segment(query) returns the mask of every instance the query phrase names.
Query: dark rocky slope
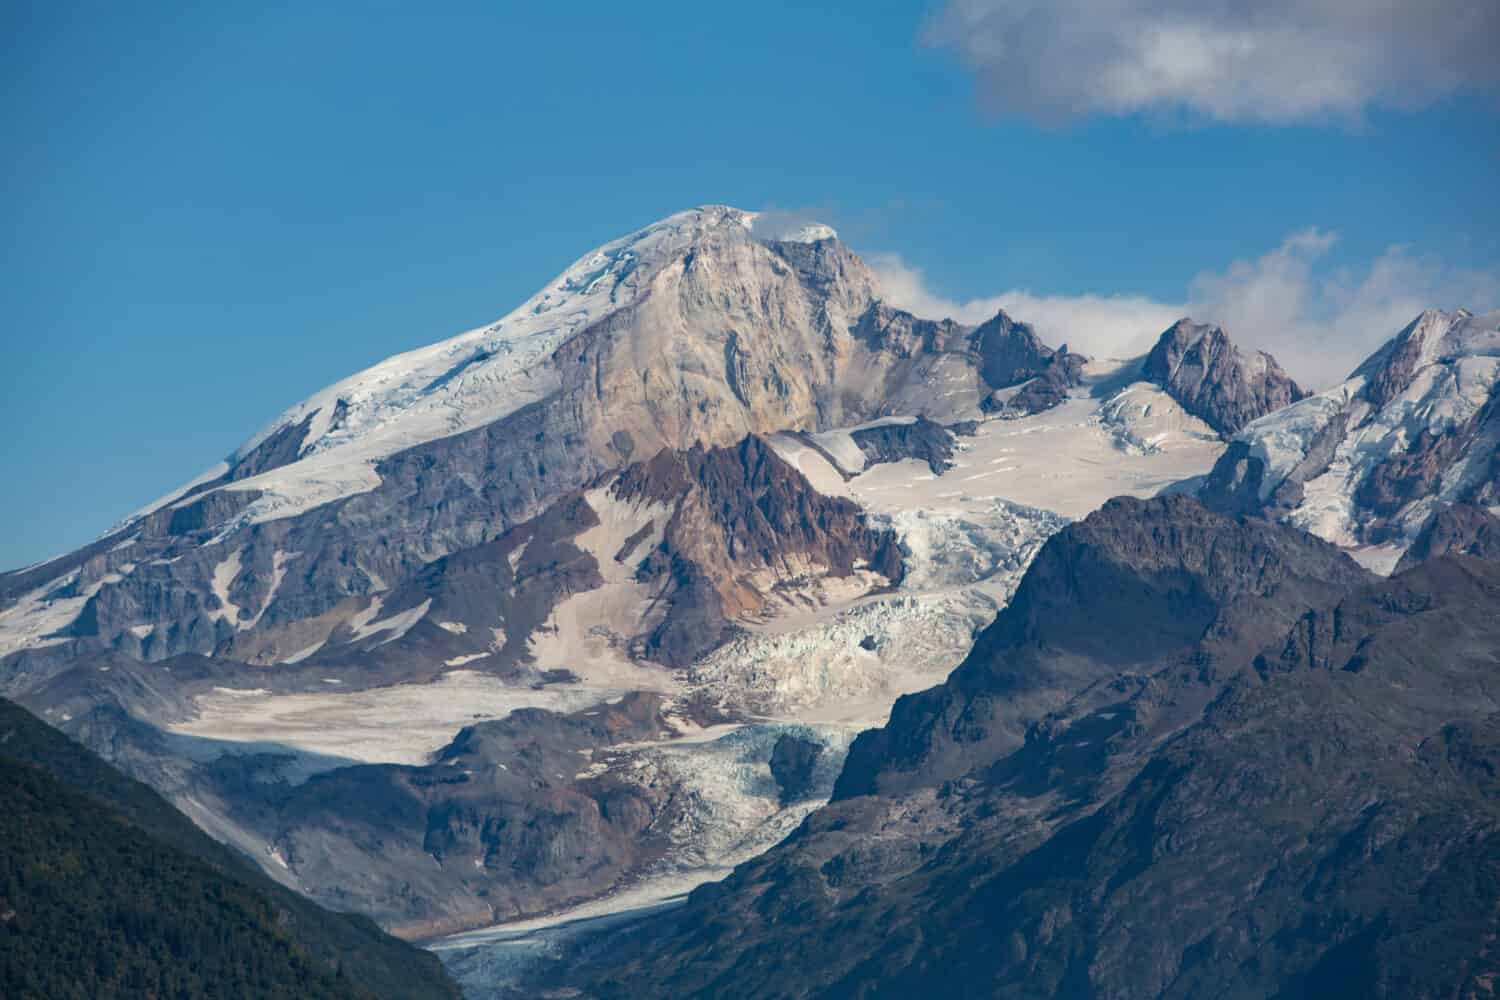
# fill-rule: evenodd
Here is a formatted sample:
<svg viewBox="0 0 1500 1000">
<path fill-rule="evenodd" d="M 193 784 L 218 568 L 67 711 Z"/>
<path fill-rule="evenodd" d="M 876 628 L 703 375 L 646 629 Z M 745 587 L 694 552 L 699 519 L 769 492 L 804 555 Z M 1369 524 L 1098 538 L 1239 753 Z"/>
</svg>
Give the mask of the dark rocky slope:
<svg viewBox="0 0 1500 1000">
<path fill-rule="evenodd" d="M 936 695 L 919 695 L 846 770 L 842 794 L 784 843 L 719 885 L 698 890 L 682 911 L 654 919 L 584 955 L 591 973 L 558 973 L 593 997 L 624 996 L 619 987 L 683 996 L 896 997 L 939 989 L 963 997 L 1480 997 L 1500 970 L 1500 816 L 1494 778 L 1500 759 L 1500 565 L 1466 556 L 1443 556 L 1385 581 L 1364 575 L 1311 538 L 1254 522 L 1230 522 L 1189 506 L 1153 501 L 1128 511 L 1117 505 L 1053 540 L 1028 576 L 1030 594 L 1001 615 L 971 658 Z M 1094 660 L 1101 668 L 1009 739 L 994 735 L 1035 672 L 1016 640 Z M 1090 608 L 1102 624 L 1075 643 L 1070 636 Z"/>
<path fill-rule="evenodd" d="M 904 423 L 885 423 L 852 431 L 850 436 L 865 457 L 867 467 L 879 464 L 915 459 L 925 462 L 936 476 L 952 467 L 952 458 L 955 448 L 955 430 L 920 416 L 915 421 Z M 957 425 L 956 430 L 972 432 L 973 424 Z"/>
<path fill-rule="evenodd" d="M 212 997 L 216 996 L 454 998 L 459 994 L 433 956 L 387 936 L 366 919 L 326 911 L 264 877 L 244 859 L 208 837 L 149 788 L 122 775 L 16 705 L 0 699 L 0 921 L 0 993 L 15 998 L 130 996 Z"/>
<path fill-rule="evenodd" d="M 1500 560 L 1500 519 L 1484 508 L 1468 504 L 1455 504 L 1442 507 L 1434 514 L 1402 558 L 1396 570 L 1404 570 L 1436 557 L 1455 553 Z"/>
<path fill-rule="evenodd" d="M 1190 498 L 1170 496 L 1147 501 L 1119 498 L 1052 537 L 1038 553 L 1011 601 L 944 685 L 897 700 L 887 727 L 860 735 L 852 748 L 834 798 L 935 786 L 1019 744 L 1028 726 L 1077 690 L 1117 673 L 1148 669 L 1187 652 L 1208 637 L 1219 659 L 1242 655 L 1330 590 L 1360 582 L 1366 575 L 1337 549 L 1291 528 L 1256 521 L 1238 522 L 1215 515 Z"/>
<path fill-rule="evenodd" d="M 300 786 L 272 785 L 242 790 L 234 799 L 234 818 L 275 845 L 312 897 L 324 905 L 368 913 L 405 937 L 425 937 L 538 913 L 598 895 L 627 873 L 657 858 L 665 845 L 652 826 L 672 805 L 672 789 L 608 770 L 589 777 L 590 764 L 608 762 L 614 746 L 670 736 L 661 696 L 632 693 L 618 703 L 566 715 L 539 709 L 518 709 L 503 719 L 468 726 L 426 766 L 362 765 L 316 775 Z"/>
</svg>

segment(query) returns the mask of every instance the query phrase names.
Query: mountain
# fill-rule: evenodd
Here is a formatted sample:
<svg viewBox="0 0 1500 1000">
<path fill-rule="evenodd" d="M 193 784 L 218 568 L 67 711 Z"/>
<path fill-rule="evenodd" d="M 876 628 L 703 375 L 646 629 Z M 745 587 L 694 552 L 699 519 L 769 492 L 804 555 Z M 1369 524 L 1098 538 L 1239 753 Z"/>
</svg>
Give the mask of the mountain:
<svg viewBox="0 0 1500 1000">
<path fill-rule="evenodd" d="M 1233 345 L 1221 327 L 1194 323 L 1184 318 L 1162 333 L 1142 367 L 1145 378 L 1161 386 L 1187 410 L 1227 437 L 1235 434 L 1248 423 L 1306 397 L 1306 394 L 1280 367 L 1271 355 L 1259 351 L 1246 355 Z"/>
<path fill-rule="evenodd" d="M 1500 423 L 1496 384 L 1500 377 L 1500 312 L 1486 315 L 1428 310 L 1397 334 L 1342 383 L 1248 424 L 1236 435 L 1198 495 L 1220 510 L 1257 513 L 1286 520 L 1346 547 L 1358 549 L 1371 565 L 1389 571 L 1439 508 L 1455 502 L 1490 507 L 1500 504 Z"/>
<path fill-rule="evenodd" d="M 1133 752 L 1082 783 L 1117 789 L 1158 743 L 1195 722 L 1264 644 L 1279 641 L 1309 607 L 1375 581 L 1334 546 L 1285 525 L 1210 513 L 1183 494 L 1216 495 L 1210 472 L 1257 429 L 1320 397 L 1271 409 L 1300 392 L 1266 356 L 1239 351 L 1220 329 L 1177 323 L 1148 358 L 1083 358 L 1002 312 L 978 326 L 915 316 L 884 303 L 874 273 L 825 226 L 775 232 L 756 214 L 711 205 L 672 217 L 592 252 L 497 324 L 381 363 L 295 406 L 212 471 L 78 552 L 0 578 L 0 689 L 154 789 L 285 888 L 416 939 L 479 929 L 440 946 L 468 990 L 493 990 L 521 975 L 495 942 L 524 933 L 533 959 L 579 924 L 669 905 L 693 887 L 785 857 L 783 840 L 832 845 L 847 887 L 898 877 L 976 820 L 951 792 L 1026 749 L 1036 729 L 1111 697 L 1154 719 Z M 1430 521 L 1422 552 L 1485 553 L 1491 533 L 1483 497 Z M 1434 460 L 1468 462 L 1482 434 Z M 1172 707 L 1142 698 L 1172 688 Z"/>
<path fill-rule="evenodd" d="M 912 316 L 883 302 L 872 272 L 826 226 L 769 232 L 755 214 L 713 205 L 676 215 L 587 254 L 534 297 L 494 325 L 388 360 L 293 407 L 213 470 L 76 553 L 0 577 L 0 688 L 165 794 L 205 829 L 259 861 L 268 876 L 331 906 L 356 908 L 411 936 L 562 910 L 627 886 L 674 886 L 715 876 L 777 841 L 830 792 L 851 738 L 884 718 L 894 697 L 931 685 L 954 667 L 1049 534 L 1118 493 L 1145 495 L 1210 468 L 1223 443 L 1129 362 L 1089 359 L 1043 344 L 1029 325 L 1002 314 L 976 326 Z M 447 757 L 459 733 L 518 713 L 513 752 L 553 760 L 563 731 L 583 766 L 538 772 L 524 787 L 504 779 L 508 761 L 485 759 L 464 782 Z M 660 699 L 661 726 L 621 746 L 576 725 L 636 696 Z M 517 845 L 501 825 L 527 816 L 527 851 L 554 860 L 583 844 L 575 876 L 553 863 L 494 863 Z M 646 849 L 609 832 L 623 814 L 648 825 Z"/>
<path fill-rule="evenodd" d="M 908 996 L 923 989 L 999 997 L 1480 996 L 1500 962 L 1492 944 L 1500 924 L 1500 821 L 1494 781 L 1500 722 L 1500 564 L 1462 555 L 1441 556 L 1386 580 L 1367 574 L 1330 546 L 1291 527 L 1221 517 L 1181 497 L 1113 504 L 1053 537 L 964 664 L 940 687 L 899 701 L 888 725 L 857 740 L 832 800 L 778 847 L 673 910 L 564 954 L 547 981 L 582 986 L 581 996 Z"/>
<path fill-rule="evenodd" d="M 663 451 L 731 445 L 752 434 L 833 429 L 888 415 L 922 416 L 944 423 L 977 416 L 979 399 L 1023 374 L 989 356 L 1007 355 L 1011 338 L 951 324 L 925 322 L 877 304 L 874 277 L 861 260 L 824 229 L 812 243 L 759 238 L 753 214 L 714 205 L 677 215 L 587 254 L 529 301 L 493 325 L 388 360 L 300 402 L 232 454 L 222 467 L 124 522 L 119 529 L 79 552 L 0 578 L 0 598 L 7 606 L 3 652 L 68 647 L 31 660 L 69 656 L 79 646 L 108 646 L 151 661 L 183 653 L 236 653 L 249 634 L 296 628 L 313 617 L 343 615 L 352 602 L 381 591 L 437 557 L 492 540 L 593 478 Z"/>
<path fill-rule="evenodd" d="M 0 699 L 0 781 L 6 806 L 0 819 L 0 986 L 9 998 L 124 996 L 455 997 L 459 994 L 432 956 L 386 936 L 366 919 L 324 911 L 261 875 L 252 865 L 210 838 L 147 787 L 126 777 L 14 704 Z"/>
</svg>

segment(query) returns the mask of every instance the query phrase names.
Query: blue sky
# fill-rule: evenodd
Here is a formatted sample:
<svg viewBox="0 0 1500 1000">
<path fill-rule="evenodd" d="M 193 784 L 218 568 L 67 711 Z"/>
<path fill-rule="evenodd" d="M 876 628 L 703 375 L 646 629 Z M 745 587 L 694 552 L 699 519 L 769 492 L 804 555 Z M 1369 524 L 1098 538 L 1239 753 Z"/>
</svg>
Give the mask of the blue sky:
<svg viewBox="0 0 1500 1000">
<path fill-rule="evenodd" d="M 1292 352 L 1305 369 L 1334 366 L 1410 303 L 1491 306 L 1500 265 L 1500 126 L 1491 71 L 1469 51 L 1469 37 L 1494 26 L 1487 14 L 1454 37 L 1427 39 L 1411 59 L 1392 59 L 1380 46 L 1412 48 L 1409 24 L 1376 25 L 1330 74 L 1202 59 L 1163 70 L 1155 53 L 1088 48 L 1069 32 L 1088 12 L 1062 2 L 1041 34 L 1009 4 L 959 0 L 945 5 L 443 4 L 439 15 L 396 3 L 155 6 L 8 3 L 0 15 L 0 115 L 7 153 L 0 161 L 0 303 L 6 314 L 0 406 L 10 483 L 0 498 L 0 567 L 14 567 L 75 546 L 212 463 L 298 398 L 385 356 L 498 318 L 586 249 L 684 207 L 709 202 L 810 213 L 835 225 L 853 246 L 879 260 L 909 301 L 965 313 L 1023 301 L 1049 303 L 1061 336 L 1107 338 L 1109 314 L 1138 306 L 1143 324 L 1182 306 L 1221 311 L 1232 334 Z M 1216 33 L 1237 27 L 1207 19 L 1172 51 L 1219 51 Z M 1335 9 L 1297 36 L 1349 36 Z M 1157 19 L 1168 3 L 1115 5 Z"/>
</svg>

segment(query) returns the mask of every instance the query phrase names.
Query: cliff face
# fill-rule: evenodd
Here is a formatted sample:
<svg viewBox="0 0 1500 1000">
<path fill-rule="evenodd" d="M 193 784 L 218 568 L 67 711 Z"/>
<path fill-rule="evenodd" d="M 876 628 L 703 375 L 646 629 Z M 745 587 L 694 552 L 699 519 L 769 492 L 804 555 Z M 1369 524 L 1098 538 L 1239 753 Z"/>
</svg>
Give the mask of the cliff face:
<svg viewBox="0 0 1500 1000">
<path fill-rule="evenodd" d="M 1260 351 L 1247 355 L 1239 351 L 1220 327 L 1194 323 L 1185 318 L 1163 332 L 1147 358 L 1142 371 L 1145 378 L 1161 386 L 1188 411 L 1228 438 L 1251 422 L 1307 396 L 1269 354 Z"/>
</svg>

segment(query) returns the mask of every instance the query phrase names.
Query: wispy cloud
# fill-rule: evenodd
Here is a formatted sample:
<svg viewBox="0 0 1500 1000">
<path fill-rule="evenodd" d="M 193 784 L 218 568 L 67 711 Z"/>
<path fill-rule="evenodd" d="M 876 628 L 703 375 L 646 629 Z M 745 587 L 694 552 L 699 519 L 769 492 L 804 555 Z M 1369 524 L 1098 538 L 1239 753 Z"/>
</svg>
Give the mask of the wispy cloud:
<svg viewBox="0 0 1500 1000">
<path fill-rule="evenodd" d="M 1055 122 L 1093 114 L 1186 113 L 1213 120 L 1285 123 L 1334 118 L 1354 119 L 1370 107 L 1413 109 L 1462 91 L 1494 89 L 1500 82 L 1500 5 L 1493 0 L 1245 0 L 949 0 L 930 21 L 924 34 L 928 43 L 951 49 L 976 76 L 982 102 L 991 112 Z"/>
<path fill-rule="evenodd" d="M 1312 228 L 1290 234 L 1281 244 L 1259 257 L 1235 261 L 1221 271 L 1203 271 L 1189 279 L 1182 301 L 1163 301 L 1136 294 L 1037 295 L 1022 288 L 958 301 L 930 291 L 920 270 L 891 253 L 867 254 L 887 302 L 922 316 L 978 323 L 1001 309 L 1018 319 L 1031 323 L 1046 340 L 1094 356 L 1129 357 L 1146 352 L 1160 332 L 1182 315 L 1222 325 L 1240 347 L 1270 351 L 1303 384 L 1321 388 L 1343 378 L 1377 347 L 1426 307 L 1490 309 L 1500 305 L 1500 268 L 1484 271 L 1459 271 L 1395 245 L 1362 268 L 1329 269 L 1325 264 L 1337 234 Z"/>
</svg>

